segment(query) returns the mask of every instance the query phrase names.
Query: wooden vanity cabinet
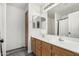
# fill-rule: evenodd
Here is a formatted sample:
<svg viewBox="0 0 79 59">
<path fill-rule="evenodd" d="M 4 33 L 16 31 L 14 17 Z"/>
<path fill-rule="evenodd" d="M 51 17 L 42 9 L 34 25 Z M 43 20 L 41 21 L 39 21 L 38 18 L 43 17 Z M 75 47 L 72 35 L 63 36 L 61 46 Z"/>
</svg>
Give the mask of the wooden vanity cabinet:
<svg viewBox="0 0 79 59">
<path fill-rule="evenodd" d="M 36 38 L 32 38 L 32 44 L 31 45 L 32 47 L 32 51 L 35 55 L 36 53 Z"/>
<path fill-rule="evenodd" d="M 38 55 L 36 56 L 41 56 L 41 44 L 42 42 L 38 39 L 32 37 L 32 50 L 33 54 Z"/>
<path fill-rule="evenodd" d="M 41 49 L 42 43 L 42 41 L 37 39 L 36 42 L 36 54 L 37 56 L 41 56 L 42 52 L 42 47 Z"/>
<path fill-rule="evenodd" d="M 74 53 L 74 56 L 79 56 L 79 54 L 78 53 Z"/>
<path fill-rule="evenodd" d="M 40 56 L 52 56 L 50 55 L 55 56 L 79 56 L 79 54 L 76 53 L 71 51 L 57 46 L 52 44 L 47 43 L 38 39 L 32 37 L 32 51 L 35 55 Z"/>
<path fill-rule="evenodd" d="M 40 56 L 51 56 L 51 44 L 47 43 L 35 38 L 32 38 L 32 51 L 35 55 Z"/>
<path fill-rule="evenodd" d="M 47 43 L 42 41 L 42 56 L 51 56 L 51 44 Z"/>
<path fill-rule="evenodd" d="M 55 56 L 55 51 L 57 50 L 54 49 L 54 45 L 52 45 L 51 48 L 51 55 L 54 56 Z"/>
<path fill-rule="evenodd" d="M 59 46 L 52 45 L 52 56 L 55 56 L 53 55 L 58 56 L 76 56 L 74 55 L 78 56 L 79 55 L 71 51 L 67 50 L 63 48 L 57 47 Z"/>
</svg>

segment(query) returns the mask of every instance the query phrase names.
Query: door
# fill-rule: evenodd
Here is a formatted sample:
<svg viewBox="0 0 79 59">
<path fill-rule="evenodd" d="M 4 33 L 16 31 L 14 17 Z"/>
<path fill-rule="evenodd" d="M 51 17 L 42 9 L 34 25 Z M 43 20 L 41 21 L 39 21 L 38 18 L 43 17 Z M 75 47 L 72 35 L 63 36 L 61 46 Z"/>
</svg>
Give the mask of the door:
<svg viewBox="0 0 79 59">
<path fill-rule="evenodd" d="M 6 42 L 5 44 L 6 36 L 6 21 L 5 23 L 6 19 L 5 20 L 6 13 L 5 15 L 6 11 L 5 12 L 6 8 L 6 4 L 4 3 L 0 3 L 0 40 L 2 43 L 2 37 L 4 40 L 5 41 L 1 44 L 0 42 L 0 57 L 2 55 L 6 55 Z M 2 51 L 1 52 L 1 50 L 2 50 Z"/>
<path fill-rule="evenodd" d="M 25 15 L 25 44 L 27 50 L 28 48 L 28 10 Z"/>
<path fill-rule="evenodd" d="M 79 38 L 79 12 L 76 12 L 69 15 L 69 29 L 70 35 L 68 36 L 75 38 Z"/>
<path fill-rule="evenodd" d="M 1 35 L 2 29 L 1 31 L 2 27 L 2 9 L 1 8 L 2 6 L 0 4 L 0 41 L 1 39 Z M 0 57 L 1 55 L 1 41 L 0 43 Z"/>
<path fill-rule="evenodd" d="M 60 20 L 59 23 L 59 35 L 64 36 L 68 36 L 68 19 L 63 19 L 65 20 Z"/>
</svg>

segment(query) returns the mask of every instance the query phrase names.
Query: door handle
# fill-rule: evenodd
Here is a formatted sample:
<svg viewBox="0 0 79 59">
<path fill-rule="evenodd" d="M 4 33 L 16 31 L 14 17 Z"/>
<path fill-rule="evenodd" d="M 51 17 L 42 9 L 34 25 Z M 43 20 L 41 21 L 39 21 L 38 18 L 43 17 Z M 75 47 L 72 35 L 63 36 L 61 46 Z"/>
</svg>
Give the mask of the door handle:
<svg viewBox="0 0 79 59">
<path fill-rule="evenodd" d="M 2 43 L 5 41 L 2 39 L 0 41 Z"/>
<path fill-rule="evenodd" d="M 69 36 L 71 33 L 72 32 L 68 32 Z"/>
<path fill-rule="evenodd" d="M 0 40 L 1 46 L 1 56 L 3 56 L 2 44 L 4 41 L 3 39 Z"/>
</svg>

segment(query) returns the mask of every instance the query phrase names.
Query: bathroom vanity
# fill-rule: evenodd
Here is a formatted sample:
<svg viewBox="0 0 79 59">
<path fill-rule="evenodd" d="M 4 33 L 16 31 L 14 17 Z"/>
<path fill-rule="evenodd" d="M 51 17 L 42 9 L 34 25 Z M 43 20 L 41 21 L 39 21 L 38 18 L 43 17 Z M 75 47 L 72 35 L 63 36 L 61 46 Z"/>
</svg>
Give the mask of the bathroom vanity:
<svg viewBox="0 0 79 59">
<path fill-rule="evenodd" d="M 74 4 L 68 3 L 58 3 L 60 4 L 55 4 L 54 6 L 54 3 L 52 7 L 51 5 L 53 4 L 48 5 L 49 8 L 46 9 L 45 7 L 43 11 L 43 8 L 40 13 L 40 17 L 35 18 L 33 19 L 34 21 L 32 22 L 37 21 L 37 25 L 36 25 L 33 23 L 33 30 L 31 38 L 32 44 L 32 51 L 35 55 L 40 56 L 79 56 L 79 5 L 78 7 L 79 3 L 78 4 L 72 3 Z M 39 19 L 39 24 L 38 22 Z M 39 25 L 40 23 L 40 27 Z"/>
<path fill-rule="evenodd" d="M 40 56 L 79 56 L 79 50 L 78 53 L 75 51 L 70 50 L 72 49 L 68 49 L 68 47 L 66 48 L 61 47 L 61 44 L 60 46 L 53 43 L 54 42 L 51 43 L 47 42 L 43 40 L 43 41 L 37 38 L 32 37 L 32 51 L 35 55 Z M 74 48 L 74 45 L 73 48 L 75 49 L 77 48 Z M 58 42 L 58 44 L 59 44 L 59 43 Z M 65 45 L 64 44 L 64 46 L 65 46 Z"/>
</svg>

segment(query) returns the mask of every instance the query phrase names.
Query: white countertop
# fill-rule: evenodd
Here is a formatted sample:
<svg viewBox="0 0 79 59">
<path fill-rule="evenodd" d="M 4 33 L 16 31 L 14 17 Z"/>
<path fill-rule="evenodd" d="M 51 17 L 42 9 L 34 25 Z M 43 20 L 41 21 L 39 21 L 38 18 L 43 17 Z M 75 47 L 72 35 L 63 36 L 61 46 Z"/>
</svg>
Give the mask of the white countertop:
<svg viewBox="0 0 79 59">
<path fill-rule="evenodd" d="M 76 42 L 68 40 L 68 38 L 61 38 L 65 40 L 63 41 L 59 41 L 58 39 L 60 38 L 57 36 L 49 35 L 45 35 L 44 37 L 37 35 L 32 35 L 32 37 L 33 37 L 46 42 L 52 44 L 53 44 L 62 48 L 69 50 L 73 52 L 79 53 L 79 42 Z"/>
</svg>

